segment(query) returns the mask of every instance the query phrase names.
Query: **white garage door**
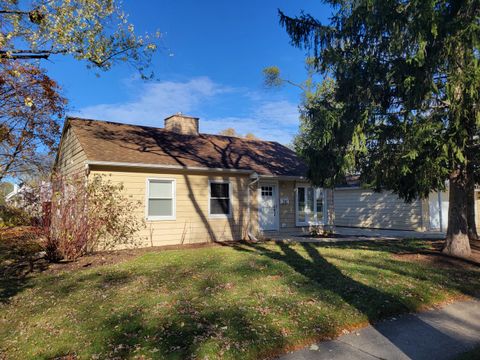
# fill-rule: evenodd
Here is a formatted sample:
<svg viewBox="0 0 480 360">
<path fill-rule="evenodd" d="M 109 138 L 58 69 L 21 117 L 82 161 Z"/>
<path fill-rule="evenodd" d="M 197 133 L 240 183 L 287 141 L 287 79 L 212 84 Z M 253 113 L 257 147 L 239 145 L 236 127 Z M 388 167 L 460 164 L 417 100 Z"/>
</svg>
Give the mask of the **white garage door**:
<svg viewBox="0 0 480 360">
<path fill-rule="evenodd" d="M 432 192 L 429 196 L 429 230 L 434 231 L 441 231 L 445 232 L 447 228 L 448 222 L 448 210 L 449 206 L 448 193 L 444 192 L 439 193 L 437 192 Z"/>
<path fill-rule="evenodd" d="M 358 189 L 336 189 L 334 195 L 335 221 L 335 225 L 340 226 L 359 227 L 389 229 L 418 230 L 421 228 L 421 216 L 422 210 L 420 201 L 415 201 L 411 203 L 406 203 L 395 194 L 385 192 L 377 193 L 370 190 Z"/>
</svg>

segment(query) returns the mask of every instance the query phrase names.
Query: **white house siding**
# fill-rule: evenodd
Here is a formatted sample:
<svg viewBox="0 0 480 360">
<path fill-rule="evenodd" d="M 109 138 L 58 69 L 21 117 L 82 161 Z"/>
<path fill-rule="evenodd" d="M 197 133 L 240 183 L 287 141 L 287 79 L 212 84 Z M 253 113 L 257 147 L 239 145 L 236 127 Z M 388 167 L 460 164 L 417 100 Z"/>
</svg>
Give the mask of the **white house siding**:
<svg viewBox="0 0 480 360">
<path fill-rule="evenodd" d="M 411 203 L 406 203 L 396 195 L 392 193 L 386 192 L 377 193 L 370 190 L 360 189 L 336 189 L 334 193 L 335 225 L 340 226 L 390 229 L 413 230 L 422 230 L 422 201 L 415 201 Z"/>
<path fill-rule="evenodd" d="M 442 192 L 439 200 L 438 192 L 432 192 L 429 197 L 429 225 L 428 229 L 432 231 L 439 231 L 446 232 L 448 225 L 449 196 L 448 192 Z M 475 190 L 475 207 L 476 225 L 479 230 L 480 228 L 480 190 Z M 441 208 L 439 207 L 441 202 Z"/>
<path fill-rule="evenodd" d="M 438 192 L 431 192 L 428 199 L 429 205 L 428 210 L 429 216 L 428 229 L 432 231 L 439 231 L 446 232 L 448 221 L 449 196 L 448 192 L 440 192 L 440 196 Z"/>
</svg>

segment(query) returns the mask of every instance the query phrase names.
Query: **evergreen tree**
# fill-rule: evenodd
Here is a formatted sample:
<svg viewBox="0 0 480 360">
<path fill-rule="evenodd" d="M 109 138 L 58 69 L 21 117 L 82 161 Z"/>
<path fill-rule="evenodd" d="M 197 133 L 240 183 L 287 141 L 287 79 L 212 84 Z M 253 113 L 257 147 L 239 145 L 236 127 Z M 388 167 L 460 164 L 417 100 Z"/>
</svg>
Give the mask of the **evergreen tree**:
<svg viewBox="0 0 480 360">
<path fill-rule="evenodd" d="M 325 96 L 319 101 L 306 101 L 304 115 L 307 131 L 323 130 L 315 144 L 304 148 L 311 170 L 311 178 L 314 183 L 332 182 L 336 172 L 351 167 L 360 168 L 364 179 L 376 189 L 391 189 L 407 201 L 427 196 L 432 191 L 444 190 L 447 180 L 449 184 L 449 222 L 444 252 L 456 256 L 470 256 L 467 207 L 474 170 L 467 170 L 478 168 L 475 158 L 479 148 L 478 131 L 480 123 L 480 23 L 480 2 L 476 0 L 455 1 L 447 0 L 426 1 L 422 0 L 364 0 L 346 1 L 324 0 L 335 9 L 330 24 L 323 24 L 310 15 L 304 14 L 291 18 L 280 11 L 280 21 L 290 36 L 293 45 L 307 49 L 317 71 L 335 79 L 331 95 Z M 329 110 L 329 104 L 337 104 L 332 116 Z M 331 165 L 330 171 L 323 171 L 326 163 Z"/>
</svg>

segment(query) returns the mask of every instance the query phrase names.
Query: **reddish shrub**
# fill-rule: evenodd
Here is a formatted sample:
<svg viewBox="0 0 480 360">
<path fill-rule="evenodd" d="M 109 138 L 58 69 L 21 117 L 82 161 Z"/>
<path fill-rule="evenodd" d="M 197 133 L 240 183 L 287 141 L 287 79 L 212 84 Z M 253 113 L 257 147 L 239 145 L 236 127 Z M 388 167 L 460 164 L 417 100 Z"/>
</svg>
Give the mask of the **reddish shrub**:
<svg viewBox="0 0 480 360">
<path fill-rule="evenodd" d="M 47 238 L 47 255 L 53 262 L 63 258 L 70 260 L 74 260 L 83 255 L 99 249 L 110 249 L 122 244 L 135 245 L 134 235 L 144 223 L 133 215 L 133 210 L 140 206 L 140 202 L 132 200 L 123 194 L 123 184 L 115 184 L 101 176 L 97 175 L 87 181 L 85 176 L 76 175 L 67 178 L 58 176 L 53 179 L 52 186 L 53 190 L 51 204 L 49 208 L 50 216 L 46 216 L 44 220 L 45 231 Z"/>
</svg>

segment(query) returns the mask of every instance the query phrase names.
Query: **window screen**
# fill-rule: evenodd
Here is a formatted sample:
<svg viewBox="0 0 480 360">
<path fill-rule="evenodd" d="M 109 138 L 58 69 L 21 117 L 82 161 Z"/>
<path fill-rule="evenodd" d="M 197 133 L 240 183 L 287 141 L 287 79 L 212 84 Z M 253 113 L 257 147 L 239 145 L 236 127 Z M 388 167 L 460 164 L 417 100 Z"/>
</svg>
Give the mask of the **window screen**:
<svg viewBox="0 0 480 360">
<path fill-rule="evenodd" d="M 149 180 L 148 199 L 148 218 L 166 218 L 174 216 L 174 180 Z"/>
<path fill-rule="evenodd" d="M 230 188 L 229 190 L 230 184 L 228 183 L 210 183 L 210 215 L 230 215 L 231 206 L 230 201 Z"/>
</svg>

